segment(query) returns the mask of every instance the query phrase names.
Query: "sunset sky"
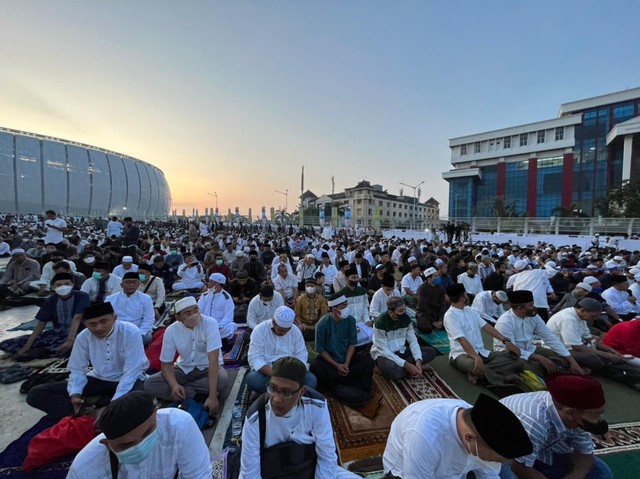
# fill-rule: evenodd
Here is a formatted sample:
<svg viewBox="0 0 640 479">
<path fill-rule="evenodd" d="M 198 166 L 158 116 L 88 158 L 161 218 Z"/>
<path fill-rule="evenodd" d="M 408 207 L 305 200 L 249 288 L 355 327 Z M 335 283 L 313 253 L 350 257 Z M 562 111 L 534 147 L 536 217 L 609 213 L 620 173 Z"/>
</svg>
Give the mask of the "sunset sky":
<svg viewBox="0 0 640 479">
<path fill-rule="evenodd" d="M 305 166 L 305 187 L 318 195 L 331 192 L 331 176 L 338 192 L 365 178 L 397 195 L 402 183 L 417 184 L 424 180 L 422 200 L 435 197 L 446 215 L 448 186 L 440 174 L 450 168 L 448 138 L 556 117 L 560 103 L 640 86 L 639 35 L 640 1 L 545 1 L 253 1 L 4 1 L 0 18 L 0 126 L 64 138 L 118 151 L 159 166 L 170 184 L 175 210 L 214 207 L 216 191 L 220 210 L 251 207 L 256 215 L 262 206 L 284 206 L 284 196 L 274 190 L 289 191 L 289 211 L 299 201 L 301 165 Z"/>
</svg>

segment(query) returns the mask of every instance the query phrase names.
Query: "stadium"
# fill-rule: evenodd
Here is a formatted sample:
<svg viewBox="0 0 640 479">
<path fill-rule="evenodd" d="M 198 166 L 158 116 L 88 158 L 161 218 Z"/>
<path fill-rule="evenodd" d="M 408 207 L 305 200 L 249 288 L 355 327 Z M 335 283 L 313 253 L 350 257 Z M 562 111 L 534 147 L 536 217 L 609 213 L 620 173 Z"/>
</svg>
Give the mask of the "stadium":
<svg viewBox="0 0 640 479">
<path fill-rule="evenodd" d="M 138 219 L 159 219 L 167 216 L 170 206 L 170 190 L 163 172 L 153 165 L 119 153 L 96 147 L 56 138 L 0 127 L 0 213 L 15 214 L 41 214 L 49 208 L 64 216 L 80 216 L 103 217 L 112 215 L 129 216 Z"/>
</svg>

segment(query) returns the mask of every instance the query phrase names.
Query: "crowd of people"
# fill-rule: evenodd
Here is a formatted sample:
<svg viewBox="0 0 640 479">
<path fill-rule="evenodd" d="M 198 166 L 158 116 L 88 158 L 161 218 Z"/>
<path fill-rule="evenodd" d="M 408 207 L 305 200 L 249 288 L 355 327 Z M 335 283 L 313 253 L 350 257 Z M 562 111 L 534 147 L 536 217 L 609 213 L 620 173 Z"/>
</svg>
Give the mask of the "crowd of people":
<svg viewBox="0 0 640 479">
<path fill-rule="evenodd" d="M 338 466 L 325 393 L 354 408 L 371 400 L 373 370 L 390 380 L 420 377 L 438 352 L 418 337 L 444 333 L 450 344 L 449 363 L 473 384 L 483 385 L 503 399 L 499 401 L 483 394 L 474 405 L 450 399 L 420 401 L 406 408 L 394 421 L 384 455 L 384 468 L 388 478 L 461 477 L 474 470 L 478 477 L 611 477 L 606 465 L 594 457 L 590 434 L 605 434 L 604 393 L 595 376 L 605 375 L 640 391 L 640 302 L 640 252 L 570 246 L 490 244 L 456 241 L 446 242 L 389 238 L 342 229 L 330 236 L 317 229 L 274 229 L 258 226 L 230 229 L 204 222 L 138 223 L 129 218 L 106 221 L 68 221 L 47 210 L 46 219 L 14 219 L 3 226 L 0 250 L 11 258 L 0 280 L 0 306 L 15 307 L 27 295 L 44 298 L 33 333 L 1 342 L 0 349 L 20 360 L 68 355 L 69 381 L 38 385 L 28 392 L 27 403 L 56 419 L 100 408 L 102 433 L 77 456 L 69 477 L 108 477 L 113 469 L 128 477 L 212 477 L 203 447 L 181 409 L 153 407 L 154 402 L 195 400 L 212 416 L 216 415 L 228 378 L 222 356 L 232 345 L 239 326 L 247 324 L 247 386 L 252 393 L 242 435 L 240 477 L 274 477 L 291 467 L 299 467 L 298 477 L 357 477 Z M 166 324 L 159 358 L 161 369 L 151 374 L 146 348 L 158 326 Z M 180 442 L 189 436 L 189 450 Z"/>
</svg>

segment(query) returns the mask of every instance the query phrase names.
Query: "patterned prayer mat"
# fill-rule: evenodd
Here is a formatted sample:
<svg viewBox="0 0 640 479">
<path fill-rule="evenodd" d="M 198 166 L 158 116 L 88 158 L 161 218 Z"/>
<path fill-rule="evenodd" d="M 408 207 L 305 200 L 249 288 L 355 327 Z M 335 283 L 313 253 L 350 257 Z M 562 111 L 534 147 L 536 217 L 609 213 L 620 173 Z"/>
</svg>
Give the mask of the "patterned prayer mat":
<svg viewBox="0 0 640 479">
<path fill-rule="evenodd" d="M 407 404 L 410 404 L 425 399 L 455 398 L 459 400 L 459 397 L 439 375 L 434 370 L 425 370 L 420 378 L 414 379 L 402 379 L 392 382 L 397 390 L 401 393 Z"/>
<path fill-rule="evenodd" d="M 604 438 L 594 436 L 593 440 L 595 447 L 595 454 L 599 455 L 603 455 L 623 452 L 640 451 L 640 422 L 632 422 L 613 425 L 610 426 L 608 434 Z"/>
<path fill-rule="evenodd" d="M 246 357 L 248 350 L 248 344 L 243 340 L 244 334 L 247 328 L 245 327 L 239 327 L 234 336 L 233 341 L 233 345 L 229 351 L 223 355 L 225 369 L 235 369 L 240 367 L 243 358 Z"/>
<path fill-rule="evenodd" d="M 45 416 L 35 425 L 10 444 L 4 451 L 0 453 L 0 477 L 10 479 L 64 479 L 67 474 L 73 458 L 75 455 L 68 456 L 60 459 L 53 463 L 30 472 L 25 472 L 22 468 L 22 464 L 26 458 L 28 445 L 31 439 L 39 433 L 55 424 L 57 422 Z"/>
<path fill-rule="evenodd" d="M 394 418 L 406 407 L 407 403 L 390 380 L 383 377 L 376 371 L 373 377 L 372 389 L 373 397 L 365 406 L 356 409 L 345 405 L 337 400 L 330 393 L 326 394 L 340 461 L 342 463 L 353 460 L 383 454 L 391 424 Z"/>
<path fill-rule="evenodd" d="M 450 344 L 448 336 L 445 330 L 440 330 L 427 334 L 420 333 L 416 331 L 418 337 L 424 341 L 429 345 L 433 347 L 442 354 L 448 354 L 450 351 Z"/>
</svg>

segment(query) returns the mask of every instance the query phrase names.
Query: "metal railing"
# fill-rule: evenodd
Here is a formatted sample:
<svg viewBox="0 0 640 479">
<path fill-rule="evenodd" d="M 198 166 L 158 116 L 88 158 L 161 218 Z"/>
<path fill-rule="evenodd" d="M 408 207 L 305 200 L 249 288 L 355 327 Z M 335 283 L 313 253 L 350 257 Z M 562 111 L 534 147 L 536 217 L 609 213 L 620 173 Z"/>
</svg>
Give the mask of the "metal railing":
<svg viewBox="0 0 640 479">
<path fill-rule="evenodd" d="M 608 236 L 631 235 L 638 232 L 640 225 L 640 218 L 610 218 L 596 217 L 590 218 L 568 217 L 496 217 L 492 218 L 484 217 L 469 217 L 451 219 L 452 222 L 463 222 L 469 224 L 469 232 L 533 234 L 576 235 L 593 235 L 597 233 Z M 444 219 L 440 221 L 444 223 L 450 220 Z"/>
</svg>

